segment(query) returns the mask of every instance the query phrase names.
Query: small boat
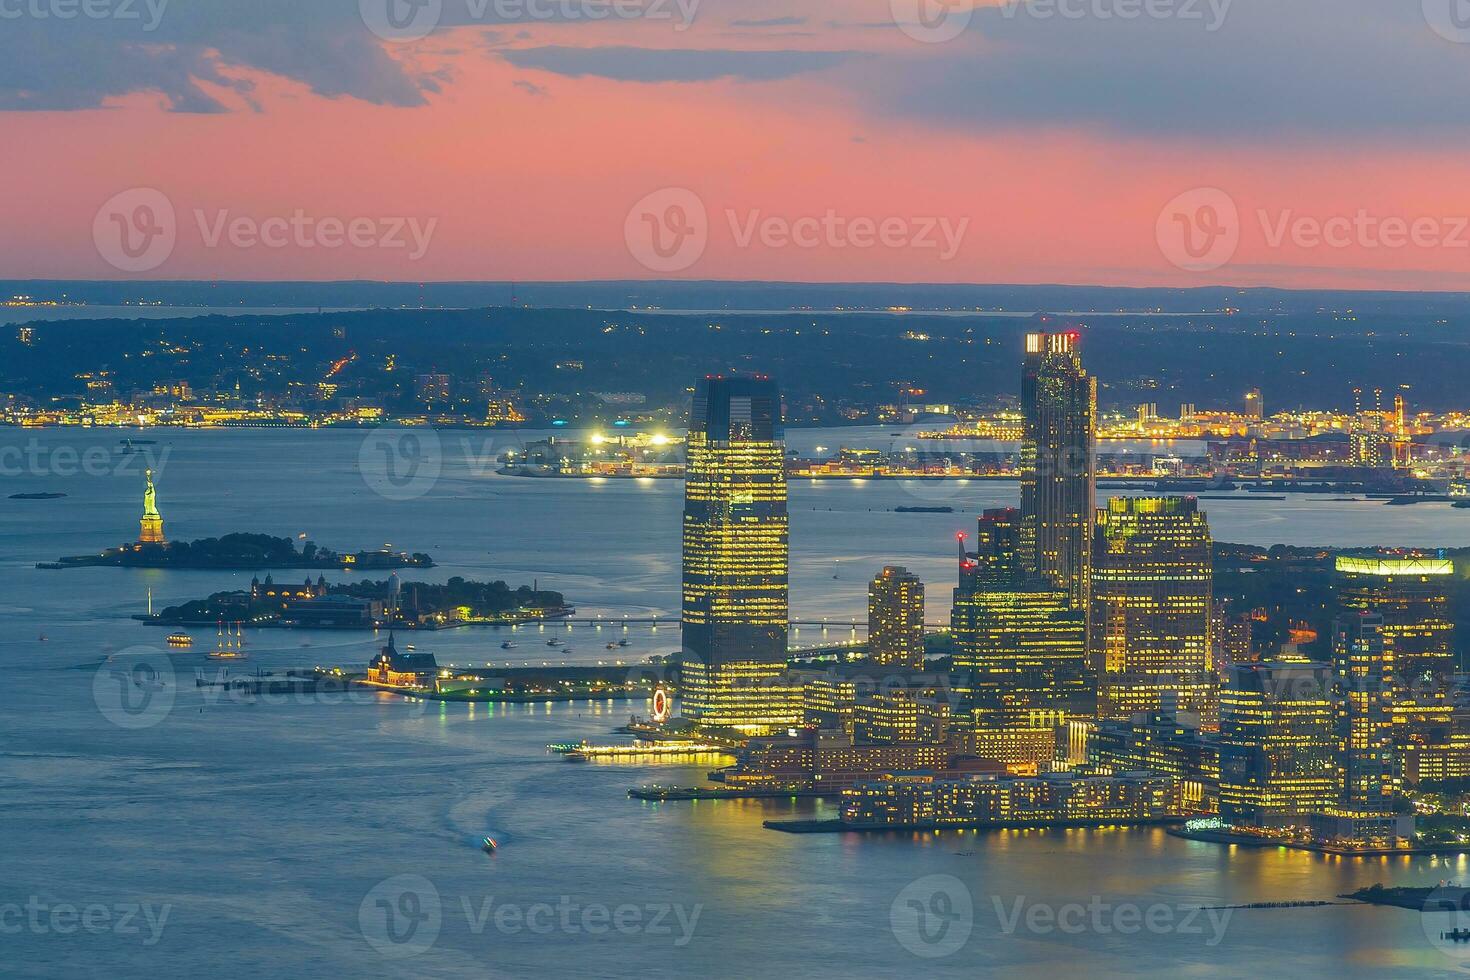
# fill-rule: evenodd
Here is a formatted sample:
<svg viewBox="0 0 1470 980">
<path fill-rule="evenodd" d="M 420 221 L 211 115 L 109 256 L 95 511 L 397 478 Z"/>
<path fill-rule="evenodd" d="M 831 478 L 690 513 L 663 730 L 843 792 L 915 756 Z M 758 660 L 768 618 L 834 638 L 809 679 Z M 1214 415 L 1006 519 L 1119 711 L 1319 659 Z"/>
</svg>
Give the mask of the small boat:
<svg viewBox="0 0 1470 980">
<path fill-rule="evenodd" d="M 501 644 L 501 649 L 506 650 L 516 649 L 518 644 L 508 641 Z"/>
<path fill-rule="evenodd" d="M 183 648 L 191 647 L 193 643 L 192 637 L 186 633 L 179 632 L 168 634 L 166 642 L 170 647 Z"/>
<path fill-rule="evenodd" d="M 486 854 L 494 854 L 498 849 L 498 842 L 493 838 L 488 836 L 482 839 L 481 848 Z"/>
<path fill-rule="evenodd" d="M 556 647 L 560 646 L 564 643 L 561 639 L 553 637 L 552 639 L 548 640 L 546 645 L 552 647 Z"/>
<path fill-rule="evenodd" d="M 124 454 L 130 454 L 142 452 L 139 447 L 156 445 L 156 440 L 123 438 L 119 442 L 118 452 Z"/>
<path fill-rule="evenodd" d="M 619 644 L 615 642 L 610 642 L 606 645 L 606 649 L 610 650 L 614 650 L 619 648 Z"/>
<path fill-rule="evenodd" d="M 625 648 L 631 645 L 631 641 L 626 639 L 622 639 L 617 642 L 617 646 L 620 647 Z"/>
<path fill-rule="evenodd" d="M 226 629 L 221 625 L 217 648 L 208 654 L 211 659 L 228 660 L 247 659 L 248 655 L 243 649 L 243 629 L 236 623 L 233 633 Z"/>
</svg>

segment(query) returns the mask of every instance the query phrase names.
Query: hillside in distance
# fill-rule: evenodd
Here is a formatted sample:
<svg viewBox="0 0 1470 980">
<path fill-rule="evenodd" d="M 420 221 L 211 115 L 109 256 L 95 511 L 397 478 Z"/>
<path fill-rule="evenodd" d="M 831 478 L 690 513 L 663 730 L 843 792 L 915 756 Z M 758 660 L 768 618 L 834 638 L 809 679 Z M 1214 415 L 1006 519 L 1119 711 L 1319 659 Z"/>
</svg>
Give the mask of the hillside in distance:
<svg viewBox="0 0 1470 980">
<path fill-rule="evenodd" d="M 777 375 L 791 404 L 793 421 L 839 422 L 844 407 L 910 400 L 980 406 L 1003 403 L 1017 394 L 1024 332 L 1035 329 L 1079 329 L 1087 367 L 1099 377 L 1101 405 L 1128 410 L 1140 402 L 1156 402 L 1167 415 L 1184 402 L 1219 408 L 1237 407 L 1245 390 L 1260 387 L 1268 410 L 1348 407 L 1353 386 L 1404 394 L 1412 409 L 1441 410 L 1465 406 L 1464 377 L 1470 362 L 1470 336 L 1460 329 L 1423 324 L 1365 330 L 1361 323 L 1326 314 L 1247 315 L 1005 316 L 847 313 L 683 314 L 557 309 L 492 308 L 472 310 L 372 310 L 263 316 L 221 315 L 174 319 L 56 321 L 0 332 L 0 392 L 44 401 L 86 397 L 88 381 L 104 376 L 118 396 L 184 381 L 196 391 L 238 392 L 242 397 L 277 396 L 329 380 L 337 394 L 392 400 L 409 396 L 417 374 L 442 373 L 452 378 L 457 396 L 472 400 L 487 383 L 556 401 L 602 392 L 637 392 L 651 405 L 678 403 L 695 378 L 711 373 L 750 371 Z"/>
<path fill-rule="evenodd" d="M 1010 313 L 1214 313 L 1232 311 L 1266 316 L 1326 314 L 1329 318 L 1367 330 L 1404 325 L 1470 327 L 1470 294 L 1384 291 L 1292 290 L 1219 286 L 1177 288 L 1058 285 L 749 282 L 700 280 L 547 282 L 394 282 L 68 281 L 0 280 L 0 296 L 26 296 L 38 301 L 78 303 L 96 306 L 153 305 L 218 309 L 301 308 L 376 308 L 465 309 L 511 306 L 570 309 L 753 312 L 881 311 L 891 310 Z"/>
</svg>

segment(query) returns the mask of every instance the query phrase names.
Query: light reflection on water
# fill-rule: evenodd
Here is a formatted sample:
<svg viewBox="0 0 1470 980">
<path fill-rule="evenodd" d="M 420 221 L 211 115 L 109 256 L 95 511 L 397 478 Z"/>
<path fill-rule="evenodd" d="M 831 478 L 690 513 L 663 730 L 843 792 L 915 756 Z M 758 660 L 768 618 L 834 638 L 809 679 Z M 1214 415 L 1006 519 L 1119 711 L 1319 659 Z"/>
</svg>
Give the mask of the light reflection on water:
<svg viewBox="0 0 1470 980">
<path fill-rule="evenodd" d="M 349 703 L 209 704 L 189 685 L 202 653 L 175 657 L 183 679 L 176 706 L 157 727 L 128 732 L 108 724 L 93 703 L 89 671 L 66 669 L 160 635 L 131 621 L 151 586 L 157 606 L 248 583 L 249 573 L 32 570 L 32 563 L 122 540 L 136 531 L 137 487 L 124 478 L 7 477 L 9 492 L 63 489 L 65 501 L 0 503 L 0 657 L 8 682 L 0 718 L 0 832 L 6 859 L 0 901 L 171 902 L 175 908 L 162 942 L 148 949 L 117 936 L 7 935 L 6 968 L 53 975 L 175 976 L 215 971 L 330 978 L 387 971 L 357 930 L 359 905 L 376 883 L 399 873 L 427 876 L 444 899 L 446 919 L 433 949 L 407 964 L 407 972 L 434 975 L 762 976 L 1075 975 L 1449 976 L 1455 962 L 1431 945 L 1417 915 L 1403 910 L 1348 907 L 1236 910 L 1218 946 L 1195 935 L 1004 931 L 1003 909 L 1101 901 L 1176 908 L 1333 897 L 1372 883 L 1423 884 L 1470 875 L 1464 858 L 1345 859 L 1277 849 L 1234 849 L 1170 838 L 1159 829 L 795 836 L 762 829 L 764 819 L 831 815 L 830 806 L 798 799 L 648 804 L 625 797 L 632 784 L 698 780 L 706 765 L 569 765 L 544 750 L 548 741 L 601 740 L 642 705 L 608 701 L 499 705 L 409 703 L 387 694 Z M 353 469 L 359 437 L 345 432 L 188 433 L 160 435 L 173 449 L 158 492 L 171 535 L 196 538 L 239 528 L 310 536 L 326 546 L 355 549 L 387 540 L 440 558 L 431 576 L 501 577 L 564 590 L 585 614 L 628 610 L 666 614 L 677 608 L 678 483 L 586 485 L 453 476 L 420 501 L 388 502 L 367 490 Z M 954 514 L 892 514 L 905 490 L 891 484 L 793 489 L 793 606 L 801 618 L 859 616 L 867 577 L 882 562 L 908 563 L 940 598 L 953 581 L 952 534 L 984 506 L 1011 502 L 1014 487 L 970 483 Z M 1393 508 L 1315 500 L 1208 504 L 1222 540 L 1470 545 L 1470 513 L 1429 505 Z M 474 932 L 459 902 L 555 903 L 563 894 L 585 903 L 677 903 L 704 908 L 688 946 L 651 936 Z M 908 883 L 933 873 L 957 876 L 974 898 L 973 936 L 953 957 L 920 961 L 897 943 L 889 908 Z M 365 660 L 381 637 L 259 630 L 246 636 L 251 658 L 241 669 Z M 568 640 L 576 659 L 634 659 L 677 646 L 675 631 L 630 628 L 631 648 L 606 651 L 603 631 L 578 627 Z M 497 630 L 462 630 L 409 637 L 444 660 L 507 660 Z M 0 433 L 0 445 L 27 438 L 112 444 L 115 433 Z M 503 843 L 489 858 L 474 843 L 488 833 Z M 550 660 L 533 639 L 514 654 Z"/>
</svg>

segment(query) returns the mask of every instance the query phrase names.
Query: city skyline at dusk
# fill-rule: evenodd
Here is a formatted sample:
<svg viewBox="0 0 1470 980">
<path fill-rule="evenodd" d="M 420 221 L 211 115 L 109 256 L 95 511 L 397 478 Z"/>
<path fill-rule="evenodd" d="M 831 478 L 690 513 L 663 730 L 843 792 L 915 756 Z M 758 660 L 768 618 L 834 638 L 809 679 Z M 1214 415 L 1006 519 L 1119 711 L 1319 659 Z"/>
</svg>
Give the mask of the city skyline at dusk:
<svg viewBox="0 0 1470 980">
<path fill-rule="evenodd" d="M 0 0 L 0 689 L 0 976 L 343 977 L 954 978 L 1464 980 L 1470 965 L 1470 188 L 1462 178 L 1470 134 L 1470 0 Z"/>
</svg>

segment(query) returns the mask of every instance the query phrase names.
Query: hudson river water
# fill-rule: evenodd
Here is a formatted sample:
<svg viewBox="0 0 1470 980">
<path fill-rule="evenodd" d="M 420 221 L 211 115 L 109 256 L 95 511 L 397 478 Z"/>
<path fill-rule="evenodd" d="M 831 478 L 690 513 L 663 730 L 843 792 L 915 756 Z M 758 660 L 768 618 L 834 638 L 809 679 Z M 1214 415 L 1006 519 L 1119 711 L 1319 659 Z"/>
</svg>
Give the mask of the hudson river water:
<svg viewBox="0 0 1470 980">
<path fill-rule="evenodd" d="M 1327 899 L 1370 883 L 1427 884 L 1470 876 L 1461 858 L 1346 859 L 1180 841 L 1157 830 L 795 837 L 761 829 L 762 819 L 812 811 L 791 801 L 644 804 L 625 797 L 635 783 L 693 781 L 707 766 L 570 765 L 545 752 L 546 742 L 603 738 L 638 705 L 427 706 L 387 696 L 246 701 L 203 698 L 192 680 L 214 638 L 206 634 L 154 681 L 123 692 L 98 662 L 159 644 L 162 631 L 130 621 L 152 594 L 155 607 L 248 583 L 249 573 L 33 569 L 33 563 L 119 543 L 136 535 L 144 457 L 116 455 L 117 431 L 0 431 L 0 867 L 0 972 L 8 976 L 226 977 L 463 976 L 755 977 L 978 976 L 1460 976 L 1463 959 L 1431 942 L 1446 925 L 1400 909 L 1345 906 L 1196 913 L 1197 907 Z M 160 506 L 171 537 L 196 538 L 242 529 L 309 538 L 340 551 L 383 545 L 431 552 L 441 564 L 423 576 L 499 578 L 562 590 L 584 615 L 677 612 L 679 482 L 541 481 L 495 476 L 490 458 L 519 437 L 473 432 L 439 432 L 438 478 L 385 481 L 380 444 L 346 431 L 151 432 Z M 865 579 L 886 561 L 907 564 L 929 583 L 931 623 L 944 620 L 953 579 L 953 537 L 981 508 L 1015 501 L 1014 483 L 877 483 L 792 486 L 793 612 L 798 619 L 846 621 L 863 613 Z M 1434 504 L 1400 507 L 1308 497 L 1268 501 L 1205 501 L 1221 541 L 1470 546 L 1470 513 Z M 501 650 L 504 632 L 469 630 L 403 637 L 449 661 L 636 659 L 677 648 L 676 632 L 557 629 L 572 652 L 547 647 L 538 629 L 516 633 L 517 649 Z M 261 631 L 247 636 L 251 668 L 365 662 L 377 641 L 354 634 Z M 888 432 L 792 432 L 799 449 L 890 440 Z M 896 514 L 903 504 L 954 505 L 956 514 Z M 6 500 L 11 492 L 66 492 L 51 501 Z M 502 843 L 492 858 L 476 846 L 489 833 Z"/>
</svg>

